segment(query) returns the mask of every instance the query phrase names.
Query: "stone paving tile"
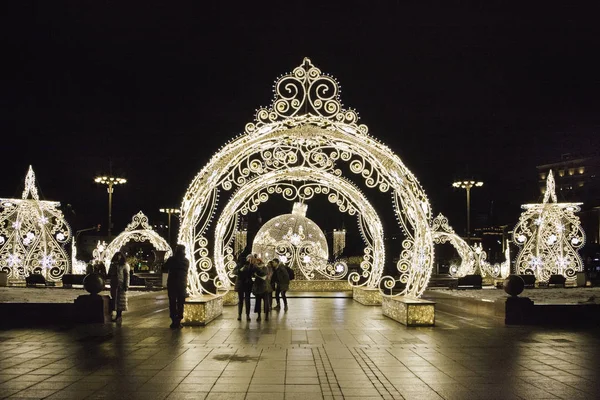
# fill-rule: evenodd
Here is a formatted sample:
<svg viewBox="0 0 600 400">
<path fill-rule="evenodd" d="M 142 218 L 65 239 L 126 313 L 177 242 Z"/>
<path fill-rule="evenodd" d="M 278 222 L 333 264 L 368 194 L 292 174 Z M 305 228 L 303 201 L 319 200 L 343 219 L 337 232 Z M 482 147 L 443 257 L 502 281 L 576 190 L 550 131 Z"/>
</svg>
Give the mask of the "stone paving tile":
<svg viewBox="0 0 600 400">
<path fill-rule="evenodd" d="M 118 397 L 153 399 L 303 399 L 428 399 L 541 398 L 587 399 L 600 398 L 600 384 L 596 383 L 600 362 L 597 350 L 600 344 L 600 329 L 576 330 L 528 327 L 508 327 L 486 318 L 469 319 L 440 312 L 437 327 L 408 329 L 382 316 L 380 308 L 362 306 L 348 299 L 290 299 L 290 311 L 273 317 L 269 322 L 237 323 L 235 307 L 225 307 L 223 315 L 206 327 L 188 327 L 175 331 L 169 330 L 164 293 L 154 293 L 133 298 L 122 325 L 83 325 L 67 327 L 19 328 L 0 330 L 0 397 L 66 399 L 113 399 Z"/>
</svg>

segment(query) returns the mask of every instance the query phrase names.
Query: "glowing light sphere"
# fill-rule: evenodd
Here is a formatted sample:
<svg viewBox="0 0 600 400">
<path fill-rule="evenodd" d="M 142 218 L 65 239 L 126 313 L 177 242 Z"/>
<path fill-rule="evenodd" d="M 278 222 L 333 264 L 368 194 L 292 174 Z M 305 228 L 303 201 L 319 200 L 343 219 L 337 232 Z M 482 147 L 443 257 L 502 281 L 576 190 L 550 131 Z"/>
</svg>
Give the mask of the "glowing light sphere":
<svg viewBox="0 0 600 400">
<path fill-rule="evenodd" d="M 328 246 L 326 238 L 323 232 L 313 221 L 306 217 L 307 204 L 295 203 L 291 214 L 280 215 L 266 222 L 260 229 L 255 237 L 252 248 L 252 252 L 258 254 L 265 262 L 274 258 L 284 258 L 287 264 L 297 272 L 296 278 L 311 280 L 320 275 L 330 279 L 338 276 L 330 276 L 327 270 L 328 252 Z"/>
<path fill-rule="evenodd" d="M 372 288 L 396 287 L 395 295 L 420 296 L 427 286 L 433 263 L 433 242 L 430 225 L 431 212 L 428 200 L 421 186 L 415 177 L 389 148 L 368 134 L 368 126 L 358 123 L 358 112 L 343 107 L 339 97 L 340 89 L 335 79 L 323 73 L 306 57 L 302 64 L 276 81 L 272 106 L 258 109 L 254 121 L 246 124 L 244 133 L 228 143 L 216 153 L 191 183 L 182 201 L 180 230 L 177 242 L 185 244 L 191 264 L 188 291 L 194 295 L 232 288 L 236 233 L 239 229 L 238 216 L 257 211 L 259 206 L 278 195 L 291 202 L 302 202 L 316 196 L 324 196 L 342 212 L 355 216 L 364 241 L 363 258 L 359 271 L 348 274 L 350 284 Z M 382 224 L 366 193 L 359 186 L 366 187 L 368 192 L 391 193 L 392 207 L 402 233 L 402 244 L 397 255 L 396 274 L 382 277 L 386 257 Z M 290 240 L 302 244 L 301 236 L 290 236 Z M 340 240 L 335 247 L 340 250 L 343 244 Z"/>
<path fill-rule="evenodd" d="M 547 178 L 545 195 L 541 204 L 526 204 L 522 206 L 524 210 L 513 232 L 514 242 L 522 248 L 517 256 L 516 265 L 519 274 L 534 274 L 539 282 L 547 282 L 552 274 L 562 275 L 569 281 L 575 281 L 576 273 L 583 270 L 582 260 L 577 251 L 585 244 L 585 236 L 578 217 L 573 214 L 580 210 L 581 203 L 558 203 L 555 191 L 555 183 L 552 171 L 550 171 Z"/>
<path fill-rule="evenodd" d="M 71 238 L 71 229 L 59 208 L 60 202 L 40 200 L 35 182 L 35 173 L 30 165 L 25 181 L 25 188 L 20 199 L 0 199 L 0 206 L 2 210 L 0 214 L 0 270 L 8 272 L 10 279 L 21 280 L 33 273 L 38 273 L 43 275 L 47 281 L 58 281 L 70 269 L 70 260 L 64 248 Z"/>
</svg>

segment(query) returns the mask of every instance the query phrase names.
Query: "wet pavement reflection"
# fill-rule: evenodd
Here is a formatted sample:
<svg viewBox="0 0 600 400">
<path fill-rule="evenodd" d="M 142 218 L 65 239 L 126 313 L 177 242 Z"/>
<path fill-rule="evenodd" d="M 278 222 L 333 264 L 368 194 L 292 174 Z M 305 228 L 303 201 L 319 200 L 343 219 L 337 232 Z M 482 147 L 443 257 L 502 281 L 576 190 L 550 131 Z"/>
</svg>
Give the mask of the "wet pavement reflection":
<svg viewBox="0 0 600 400">
<path fill-rule="evenodd" d="M 501 320 L 437 312 L 435 328 L 407 328 L 381 315 L 381 307 L 361 305 L 347 298 L 291 298 L 289 311 L 274 312 L 270 321 L 257 322 L 254 313 L 250 322 L 236 320 L 237 307 L 224 307 L 224 314 L 206 327 L 186 327 L 180 330 L 169 330 L 166 292 L 153 292 L 133 298 L 120 326 L 98 324 L 4 329 L 0 331 L 0 398 L 95 399 L 135 398 L 146 399 L 404 399 L 600 399 L 600 384 L 597 379 L 600 363 L 600 329 L 505 326 Z"/>
</svg>

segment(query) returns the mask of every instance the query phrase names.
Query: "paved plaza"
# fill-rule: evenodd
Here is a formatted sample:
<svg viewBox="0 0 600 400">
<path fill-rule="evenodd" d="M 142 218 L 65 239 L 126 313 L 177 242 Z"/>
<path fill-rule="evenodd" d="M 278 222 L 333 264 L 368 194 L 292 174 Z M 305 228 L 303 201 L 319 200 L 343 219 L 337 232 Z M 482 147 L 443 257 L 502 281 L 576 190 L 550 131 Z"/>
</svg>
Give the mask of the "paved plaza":
<svg viewBox="0 0 600 400">
<path fill-rule="evenodd" d="M 407 328 L 381 315 L 381 308 L 361 305 L 348 298 L 291 298 L 289 312 L 275 312 L 269 322 L 237 322 L 237 307 L 225 307 L 224 314 L 206 327 L 186 327 L 181 330 L 170 330 L 165 291 L 144 294 L 130 299 L 130 311 L 125 313 L 122 325 L 84 325 L 5 329 L 0 331 L 0 398 L 93 399 L 303 399 L 590 399 L 599 398 L 600 330 L 505 326 L 501 320 L 437 312 L 435 328 Z"/>
</svg>

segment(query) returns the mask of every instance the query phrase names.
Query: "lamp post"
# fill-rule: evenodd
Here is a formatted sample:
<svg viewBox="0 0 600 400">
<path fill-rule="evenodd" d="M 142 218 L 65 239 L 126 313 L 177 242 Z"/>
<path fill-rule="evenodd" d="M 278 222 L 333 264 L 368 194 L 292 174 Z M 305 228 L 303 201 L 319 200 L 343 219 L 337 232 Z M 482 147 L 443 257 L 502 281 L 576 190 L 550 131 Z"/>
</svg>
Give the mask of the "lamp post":
<svg viewBox="0 0 600 400">
<path fill-rule="evenodd" d="M 456 181 L 451 185 L 456 188 L 461 188 L 466 190 L 467 214 L 467 244 L 471 245 L 470 244 L 470 192 L 471 188 L 476 187 L 481 187 L 484 183 L 480 181 L 468 180 L 461 181 Z"/>
<path fill-rule="evenodd" d="M 162 208 L 158 211 L 169 214 L 168 215 L 168 241 L 170 246 L 172 245 L 171 240 L 171 218 L 172 214 L 179 214 L 180 210 L 179 209 L 169 208 Z"/>
<path fill-rule="evenodd" d="M 109 241 L 111 237 L 112 223 L 112 199 L 113 187 L 114 185 L 123 184 L 127 182 L 127 180 L 123 178 L 116 177 L 110 176 L 100 176 L 95 178 L 95 182 L 98 183 L 103 184 L 108 186 L 107 191 L 109 196 L 108 211 L 108 235 Z"/>
</svg>

